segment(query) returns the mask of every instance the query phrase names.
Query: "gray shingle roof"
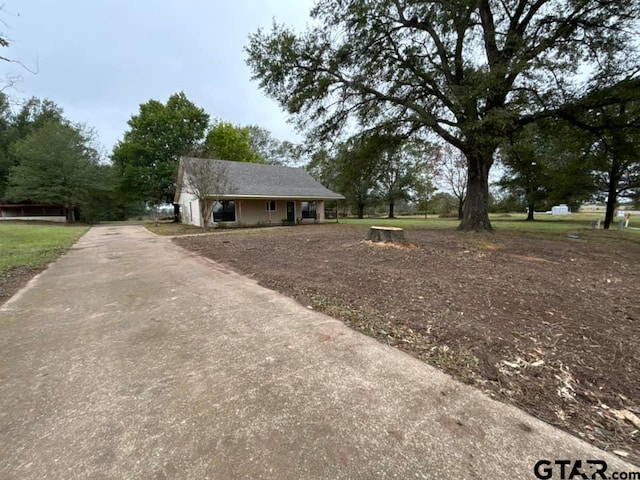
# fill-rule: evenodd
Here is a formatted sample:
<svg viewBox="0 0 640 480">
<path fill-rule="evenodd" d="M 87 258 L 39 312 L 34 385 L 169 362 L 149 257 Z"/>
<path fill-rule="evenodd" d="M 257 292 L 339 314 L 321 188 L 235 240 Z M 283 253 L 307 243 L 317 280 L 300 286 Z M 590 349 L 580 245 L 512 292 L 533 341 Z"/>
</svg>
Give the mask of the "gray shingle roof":
<svg viewBox="0 0 640 480">
<path fill-rule="evenodd" d="M 273 197 L 290 197 L 314 199 L 345 199 L 342 195 L 327 189 L 302 168 L 297 168 L 272 165 L 188 157 L 184 157 L 180 160 L 193 161 L 222 162 L 226 165 L 228 175 L 233 185 L 232 196 L 259 196 L 268 198 Z"/>
</svg>

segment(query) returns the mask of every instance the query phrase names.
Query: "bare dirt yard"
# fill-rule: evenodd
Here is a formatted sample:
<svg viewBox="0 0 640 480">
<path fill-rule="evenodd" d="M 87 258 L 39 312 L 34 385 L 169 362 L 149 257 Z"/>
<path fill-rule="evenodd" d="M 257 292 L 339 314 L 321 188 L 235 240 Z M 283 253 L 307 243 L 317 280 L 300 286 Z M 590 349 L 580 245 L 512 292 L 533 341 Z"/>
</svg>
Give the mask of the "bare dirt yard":
<svg viewBox="0 0 640 480">
<path fill-rule="evenodd" d="M 413 355 L 467 383 L 482 389 L 500 401 L 511 403 L 538 417 L 606 450 L 613 451 L 638 464 L 640 459 L 640 244 L 630 241 L 610 241 L 593 231 L 574 239 L 559 234 L 557 238 L 524 236 L 516 233 L 464 234 L 449 230 L 406 230 L 409 247 L 398 247 L 365 242 L 367 226 L 324 225 L 229 232 L 175 239 L 178 244 L 257 279 L 260 284 L 294 298 L 302 304 L 343 320 L 347 325 Z"/>
</svg>

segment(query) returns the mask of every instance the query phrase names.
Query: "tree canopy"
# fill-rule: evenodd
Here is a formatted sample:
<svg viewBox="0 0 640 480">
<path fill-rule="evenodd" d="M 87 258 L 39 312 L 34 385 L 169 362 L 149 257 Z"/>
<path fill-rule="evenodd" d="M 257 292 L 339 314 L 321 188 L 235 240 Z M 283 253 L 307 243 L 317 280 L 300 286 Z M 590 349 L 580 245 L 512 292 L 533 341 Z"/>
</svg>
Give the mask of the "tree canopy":
<svg viewBox="0 0 640 480">
<path fill-rule="evenodd" d="M 51 100 L 32 97 L 24 102 L 14 114 L 8 98 L 5 94 L 0 93 L 0 198 L 4 198 L 10 167 L 19 165 L 20 161 L 12 147 L 18 142 L 25 139 L 31 134 L 51 122 L 63 123 L 68 121 L 64 119 L 62 109 Z"/>
<path fill-rule="evenodd" d="M 319 0 L 312 11 L 313 25 L 300 35 L 281 25 L 274 25 L 270 32 L 259 31 L 250 37 L 247 61 L 262 89 L 289 111 L 312 138 L 327 141 L 354 131 L 380 130 L 410 137 L 424 137 L 434 133 L 464 153 L 468 172 L 467 198 L 460 229 L 477 231 L 491 229 L 488 214 L 488 177 L 498 146 L 513 133 L 537 119 L 598 104 L 603 105 L 638 96 L 638 58 L 636 28 L 640 12 L 640 0 L 454 0 L 445 2 L 433 0 Z"/>
<path fill-rule="evenodd" d="M 340 144 L 333 152 L 323 151 L 317 152 L 309 163 L 307 168 L 311 174 L 325 185 L 343 194 L 347 203 L 356 209 L 358 218 L 363 218 L 365 207 L 375 199 L 375 192 L 376 182 L 380 172 L 379 167 L 382 154 L 383 140 L 377 136 L 369 137 L 354 137 Z"/>
<path fill-rule="evenodd" d="M 193 103 L 181 92 L 171 96 L 165 104 L 153 99 L 140 105 L 139 112 L 128 121 L 129 129 L 124 135 L 123 140 L 117 143 L 113 150 L 112 159 L 119 174 L 119 190 L 131 200 L 139 200 L 153 203 L 172 202 L 175 191 L 175 183 L 179 156 L 191 153 L 198 148 L 204 137 L 209 121 L 208 114 Z"/>
<path fill-rule="evenodd" d="M 381 157 L 378 163 L 379 169 L 375 184 L 375 191 L 378 198 L 388 206 L 388 218 L 394 218 L 395 214 L 394 210 L 396 202 L 404 200 L 408 201 L 422 193 L 424 183 L 428 183 L 427 176 L 434 166 L 430 159 L 429 145 L 404 141 L 398 139 L 394 142 L 388 142 L 385 148 L 381 150 Z"/>
<path fill-rule="evenodd" d="M 534 211 L 539 210 L 550 210 L 554 204 L 564 203 L 574 207 L 593 197 L 597 189 L 594 174 L 594 160 L 588 137 L 585 132 L 564 121 L 548 120 L 526 126 L 501 147 L 501 161 L 504 167 L 504 174 L 498 184 L 512 193 L 513 197 L 522 199 L 528 210 L 528 220 L 534 220 Z"/>
<path fill-rule="evenodd" d="M 323 184 L 345 195 L 347 204 L 354 208 L 358 217 L 363 218 L 365 208 L 374 203 L 384 202 L 388 206 L 390 219 L 394 216 L 394 207 L 397 201 L 414 199 L 419 194 L 424 194 L 433 166 L 429 144 L 409 142 L 404 139 L 375 134 L 354 137 L 337 145 L 332 152 L 325 150 L 315 153 L 307 167 L 308 171 Z"/>
<path fill-rule="evenodd" d="M 249 132 L 249 139 L 252 149 L 260 155 L 264 159 L 265 163 L 276 165 L 291 165 L 298 161 L 301 153 L 300 148 L 289 141 L 282 141 L 273 137 L 270 131 L 257 125 L 250 125 L 246 127 Z"/>
<path fill-rule="evenodd" d="M 640 190 L 640 158 L 637 147 L 640 141 L 640 101 L 623 102 L 618 105 L 596 108 L 590 110 L 581 116 L 578 122 L 581 129 L 586 133 L 594 163 L 594 168 L 598 180 L 597 186 L 602 196 L 606 198 L 606 210 L 604 228 L 608 230 L 613 220 L 614 213 L 619 197 L 634 198 Z"/>
<path fill-rule="evenodd" d="M 7 195 L 15 200 L 22 201 L 26 200 L 64 205 L 70 212 L 87 202 L 92 193 L 97 189 L 100 183 L 99 154 L 94 147 L 91 133 L 66 121 L 49 121 L 12 146 L 13 153 L 21 160 L 19 164 L 10 168 L 8 182 Z M 68 219 L 74 220 L 72 213 Z"/>
<path fill-rule="evenodd" d="M 217 121 L 211 127 L 206 137 L 205 144 L 205 148 L 206 156 L 217 159 L 233 161 L 257 163 L 265 163 L 265 158 L 256 150 L 252 144 L 252 140 L 251 133 L 248 127 L 241 127 L 225 121 Z"/>
</svg>

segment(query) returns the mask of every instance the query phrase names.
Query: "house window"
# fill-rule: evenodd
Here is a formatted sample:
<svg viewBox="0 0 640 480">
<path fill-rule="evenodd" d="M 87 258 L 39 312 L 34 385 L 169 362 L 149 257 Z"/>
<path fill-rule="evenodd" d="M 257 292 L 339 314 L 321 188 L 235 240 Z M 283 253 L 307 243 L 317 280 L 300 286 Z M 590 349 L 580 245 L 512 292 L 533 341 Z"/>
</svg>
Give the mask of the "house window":
<svg viewBox="0 0 640 480">
<path fill-rule="evenodd" d="M 270 200 L 272 201 L 266 201 L 265 204 L 265 211 L 276 212 L 277 210 L 277 202 L 274 200 Z"/>
<path fill-rule="evenodd" d="M 315 219 L 316 217 L 316 202 L 314 201 L 312 202 L 301 202 L 302 210 L 302 219 L 306 218 Z"/>
<path fill-rule="evenodd" d="M 213 210 L 213 214 L 214 222 L 236 222 L 235 205 L 235 201 L 231 200 L 224 200 L 216 202 Z"/>
</svg>

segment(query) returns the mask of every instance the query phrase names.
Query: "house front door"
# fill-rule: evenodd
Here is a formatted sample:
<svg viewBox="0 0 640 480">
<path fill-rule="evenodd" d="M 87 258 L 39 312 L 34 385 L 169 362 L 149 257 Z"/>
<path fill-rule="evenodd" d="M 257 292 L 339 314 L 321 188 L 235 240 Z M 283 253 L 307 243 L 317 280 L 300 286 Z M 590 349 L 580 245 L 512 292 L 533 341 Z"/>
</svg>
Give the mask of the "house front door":
<svg viewBox="0 0 640 480">
<path fill-rule="evenodd" d="M 294 202 L 287 202 L 287 222 L 290 224 L 295 224 L 295 211 Z"/>
</svg>

